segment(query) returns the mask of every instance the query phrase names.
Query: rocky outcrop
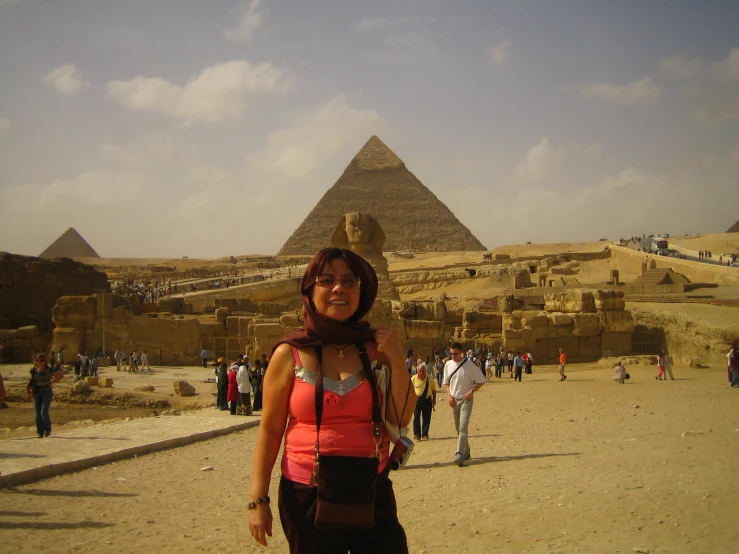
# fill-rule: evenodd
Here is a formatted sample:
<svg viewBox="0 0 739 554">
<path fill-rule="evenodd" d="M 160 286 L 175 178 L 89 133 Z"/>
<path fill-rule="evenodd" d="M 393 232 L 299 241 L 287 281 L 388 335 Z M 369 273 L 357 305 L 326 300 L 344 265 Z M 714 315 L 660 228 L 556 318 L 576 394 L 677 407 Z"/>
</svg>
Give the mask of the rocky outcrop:
<svg viewBox="0 0 739 554">
<path fill-rule="evenodd" d="M 175 381 L 173 383 L 174 395 L 182 397 L 193 396 L 197 394 L 195 388 L 189 383 L 186 381 L 181 380 Z"/>
</svg>

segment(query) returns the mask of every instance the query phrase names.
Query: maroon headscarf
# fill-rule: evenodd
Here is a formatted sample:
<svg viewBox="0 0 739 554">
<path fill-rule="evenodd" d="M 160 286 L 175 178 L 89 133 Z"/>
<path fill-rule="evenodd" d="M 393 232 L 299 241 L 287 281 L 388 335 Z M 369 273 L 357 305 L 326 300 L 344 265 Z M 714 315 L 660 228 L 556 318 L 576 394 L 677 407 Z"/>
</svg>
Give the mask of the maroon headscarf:
<svg viewBox="0 0 739 554">
<path fill-rule="evenodd" d="M 306 346 L 315 346 L 323 344 L 352 344 L 362 341 L 374 340 L 375 332 L 366 321 L 361 320 L 371 309 L 377 294 L 378 283 L 375 271 L 365 259 L 349 250 L 340 248 L 325 248 L 318 253 L 308 265 L 301 282 L 301 295 L 303 304 L 302 315 L 305 326 L 281 338 L 273 348 L 272 353 L 281 343 L 287 343 L 297 347 Z M 361 281 L 359 305 L 355 313 L 345 322 L 335 321 L 317 312 L 312 300 L 312 294 L 316 278 L 323 273 L 327 265 L 337 259 L 343 259 L 352 271 Z"/>
</svg>

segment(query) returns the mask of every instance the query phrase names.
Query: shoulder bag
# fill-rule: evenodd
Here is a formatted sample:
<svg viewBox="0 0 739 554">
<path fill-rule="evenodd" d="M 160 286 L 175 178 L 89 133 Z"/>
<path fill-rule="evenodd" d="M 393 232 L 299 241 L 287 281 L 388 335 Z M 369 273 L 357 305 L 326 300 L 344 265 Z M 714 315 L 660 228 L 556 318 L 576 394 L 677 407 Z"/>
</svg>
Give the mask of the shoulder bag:
<svg viewBox="0 0 739 554">
<path fill-rule="evenodd" d="M 317 503 L 314 523 L 317 529 L 372 529 L 375 525 L 375 496 L 379 465 L 381 456 L 380 447 L 382 440 L 382 425 L 379 400 L 375 376 L 370 364 L 364 343 L 357 343 L 356 347 L 362 360 L 364 374 L 372 390 L 373 403 L 372 416 L 374 452 L 367 456 L 329 456 L 320 454 L 320 431 L 323 407 L 323 382 L 321 366 L 321 346 L 315 347 L 319 365 L 315 392 L 316 426 L 315 465 L 311 480 L 311 486 L 317 484 Z"/>
</svg>

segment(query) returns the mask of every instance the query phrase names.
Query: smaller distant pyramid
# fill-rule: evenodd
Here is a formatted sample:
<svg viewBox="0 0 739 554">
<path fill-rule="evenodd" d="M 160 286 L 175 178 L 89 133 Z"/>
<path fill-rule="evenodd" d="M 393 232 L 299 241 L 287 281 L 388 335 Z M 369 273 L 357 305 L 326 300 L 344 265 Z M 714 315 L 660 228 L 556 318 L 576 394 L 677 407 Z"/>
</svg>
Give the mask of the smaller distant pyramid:
<svg viewBox="0 0 739 554">
<path fill-rule="evenodd" d="M 39 257 L 44 258 L 55 258 L 59 257 L 76 258 L 94 257 L 99 258 L 100 256 L 74 228 L 70 228 L 41 253 Z"/>
<path fill-rule="evenodd" d="M 739 233 L 739 221 L 737 221 L 725 232 L 729 233 Z"/>
</svg>

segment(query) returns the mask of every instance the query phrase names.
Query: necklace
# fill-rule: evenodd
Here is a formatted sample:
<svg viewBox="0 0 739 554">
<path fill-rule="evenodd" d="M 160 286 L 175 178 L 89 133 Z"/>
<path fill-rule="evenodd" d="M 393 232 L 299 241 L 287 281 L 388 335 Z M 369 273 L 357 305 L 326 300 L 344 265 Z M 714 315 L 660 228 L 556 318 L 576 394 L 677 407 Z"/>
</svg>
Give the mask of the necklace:
<svg viewBox="0 0 739 554">
<path fill-rule="evenodd" d="M 325 345 L 327 346 L 333 350 L 338 352 L 339 358 L 344 358 L 345 356 L 345 350 L 349 348 L 352 344 L 348 344 L 342 347 L 337 347 L 327 344 Z"/>
</svg>

